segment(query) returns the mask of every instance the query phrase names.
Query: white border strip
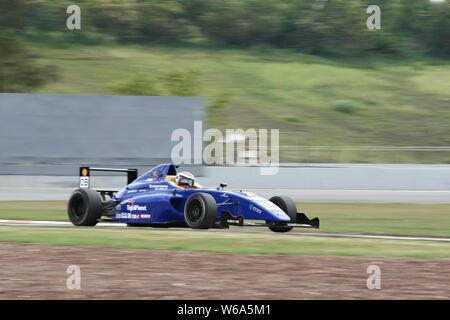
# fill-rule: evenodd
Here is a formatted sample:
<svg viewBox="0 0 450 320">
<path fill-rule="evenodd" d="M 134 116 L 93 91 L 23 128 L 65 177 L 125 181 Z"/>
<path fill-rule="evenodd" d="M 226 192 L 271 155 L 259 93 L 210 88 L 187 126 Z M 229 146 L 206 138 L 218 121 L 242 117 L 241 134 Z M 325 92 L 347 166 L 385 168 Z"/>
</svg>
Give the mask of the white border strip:
<svg viewBox="0 0 450 320">
<path fill-rule="evenodd" d="M 25 220 L 6 220 L 0 219 L 0 225 L 17 226 L 64 226 L 73 227 L 73 224 L 71 222 L 61 221 L 47 221 Z M 124 227 L 127 225 L 124 223 L 105 223 L 103 222 L 98 224 L 99 227 Z"/>
</svg>

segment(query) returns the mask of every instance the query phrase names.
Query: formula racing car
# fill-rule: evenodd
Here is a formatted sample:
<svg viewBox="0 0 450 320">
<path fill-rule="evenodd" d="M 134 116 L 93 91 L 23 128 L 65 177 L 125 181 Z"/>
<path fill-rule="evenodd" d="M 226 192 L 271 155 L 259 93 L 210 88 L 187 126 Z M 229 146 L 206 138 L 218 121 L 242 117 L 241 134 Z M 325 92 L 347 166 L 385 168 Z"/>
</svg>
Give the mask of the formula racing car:
<svg viewBox="0 0 450 320">
<path fill-rule="evenodd" d="M 68 215 L 71 222 L 77 226 L 93 226 L 102 221 L 125 223 L 131 227 L 145 226 L 154 227 L 189 227 L 194 229 L 227 228 L 231 225 L 242 226 L 265 226 L 275 232 L 288 232 L 294 227 L 319 228 L 319 218 L 310 219 L 303 213 L 298 213 L 294 201 L 286 196 L 274 196 L 268 200 L 249 192 L 224 190 L 227 185 L 223 183 L 217 188 L 204 188 L 191 178 L 189 173 L 184 174 L 177 174 L 177 166 L 170 164 L 160 164 L 139 177 L 136 169 L 119 169 L 84 167 L 80 167 L 80 188 L 74 191 L 68 203 Z M 128 184 L 121 191 L 106 190 L 95 190 L 90 188 L 91 171 L 127 172 Z"/>
</svg>

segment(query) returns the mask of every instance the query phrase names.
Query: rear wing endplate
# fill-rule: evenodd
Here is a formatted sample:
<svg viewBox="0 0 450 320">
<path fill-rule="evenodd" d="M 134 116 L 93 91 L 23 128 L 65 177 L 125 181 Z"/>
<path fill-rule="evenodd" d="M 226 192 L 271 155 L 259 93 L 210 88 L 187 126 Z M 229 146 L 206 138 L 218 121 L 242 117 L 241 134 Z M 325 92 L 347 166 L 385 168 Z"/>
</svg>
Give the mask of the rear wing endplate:
<svg viewBox="0 0 450 320">
<path fill-rule="evenodd" d="M 115 172 L 122 172 L 127 173 L 127 184 L 130 184 L 137 179 L 138 175 L 138 170 L 136 169 L 128 169 L 108 168 L 104 168 L 84 167 L 80 167 L 79 176 L 79 187 L 82 188 L 90 188 L 90 175 L 91 171 Z"/>
</svg>

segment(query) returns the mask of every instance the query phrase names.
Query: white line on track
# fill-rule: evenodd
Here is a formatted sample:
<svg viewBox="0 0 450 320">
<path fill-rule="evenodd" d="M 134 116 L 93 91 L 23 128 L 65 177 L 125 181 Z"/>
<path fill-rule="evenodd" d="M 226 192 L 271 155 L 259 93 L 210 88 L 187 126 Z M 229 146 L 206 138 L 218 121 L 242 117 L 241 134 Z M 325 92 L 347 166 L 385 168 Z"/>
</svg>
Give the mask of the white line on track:
<svg viewBox="0 0 450 320">
<path fill-rule="evenodd" d="M 424 237 L 402 236 L 375 235 L 353 234 L 343 234 L 321 233 L 309 233 L 295 232 L 292 234 L 296 234 L 308 236 L 319 236 L 334 237 L 357 238 L 381 239 L 388 240 L 401 240 L 424 241 L 431 241 L 450 242 L 450 238 L 444 238 Z"/>
<path fill-rule="evenodd" d="M 393 240 L 420 241 L 427 241 L 450 242 L 450 238 L 426 237 L 402 236 L 378 235 L 351 234 L 329 233 L 307 232 L 294 232 L 289 232 L 289 235 L 309 236 L 324 237 L 358 238 L 372 239 Z M 72 223 L 61 221 L 46 221 L 24 220 L 4 220 L 0 219 L 0 226 L 20 226 L 53 227 L 74 227 Z M 126 227 L 126 223 L 107 223 L 101 222 L 95 227 L 104 228 L 109 228 Z M 221 230 L 224 232 L 231 232 L 229 231 L 240 233 L 261 233 L 266 234 L 269 232 L 248 229 L 240 230 L 236 227 L 229 230 Z M 183 229 L 185 230 L 194 231 L 189 229 Z"/>
<path fill-rule="evenodd" d="M 75 227 L 71 222 L 57 221 L 47 221 L 25 220 L 4 220 L 0 219 L 0 225 L 9 226 L 40 226 L 51 227 L 56 226 L 71 227 Z M 101 227 L 126 227 L 126 223 L 100 223 L 96 226 Z"/>
</svg>

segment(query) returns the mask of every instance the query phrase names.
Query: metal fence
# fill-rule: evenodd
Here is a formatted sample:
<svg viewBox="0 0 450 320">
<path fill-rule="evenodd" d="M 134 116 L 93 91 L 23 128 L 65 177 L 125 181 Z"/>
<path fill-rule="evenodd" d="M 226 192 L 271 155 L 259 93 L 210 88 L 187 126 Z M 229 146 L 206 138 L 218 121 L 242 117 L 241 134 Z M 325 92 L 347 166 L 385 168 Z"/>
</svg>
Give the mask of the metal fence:
<svg viewBox="0 0 450 320">
<path fill-rule="evenodd" d="M 430 163 L 445 164 L 450 163 L 450 146 L 325 146 L 310 145 L 311 134 L 304 132 L 280 132 L 280 142 L 279 153 L 280 163 L 396 163 L 400 164 L 409 163 L 417 163 L 432 164 Z M 266 152 L 270 152 L 270 143 L 268 148 L 252 148 L 248 146 L 242 147 L 237 151 L 247 163 L 260 163 L 258 156 L 259 151 Z"/>
</svg>

